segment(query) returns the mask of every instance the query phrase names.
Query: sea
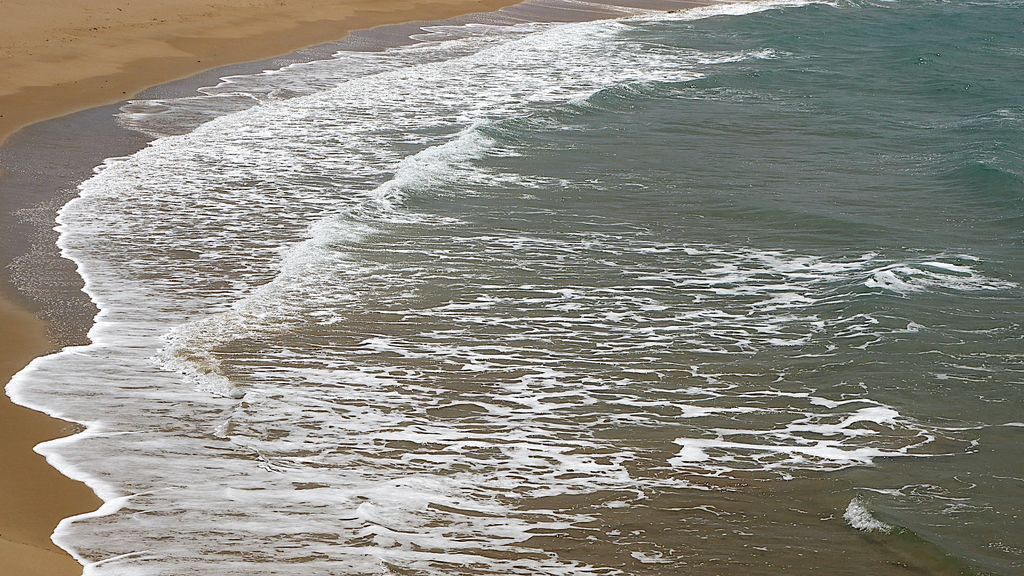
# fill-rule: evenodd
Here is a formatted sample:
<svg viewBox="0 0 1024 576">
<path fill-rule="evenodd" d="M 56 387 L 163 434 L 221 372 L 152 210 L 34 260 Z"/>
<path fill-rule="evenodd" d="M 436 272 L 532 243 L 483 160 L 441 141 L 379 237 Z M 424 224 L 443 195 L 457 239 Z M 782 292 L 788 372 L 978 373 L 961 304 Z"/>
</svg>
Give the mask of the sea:
<svg viewBox="0 0 1024 576">
<path fill-rule="evenodd" d="M 322 58 L 229 77 L 185 97 L 137 99 L 122 105 L 117 121 L 153 140 L 136 154 L 106 160 L 57 216 L 60 250 L 76 265 L 99 312 L 86 344 L 38 359 L 16 377 L 8 391 L 18 402 L 82 424 L 84 432 L 37 448 L 60 470 L 92 487 L 105 502 L 100 510 L 64 520 L 53 537 L 95 576 L 602 575 L 1020 575 L 1024 568 L 1024 3 L 1018 0 L 767 0 L 709 5 L 533 0 L 496 13 L 422 26 L 388 46 L 349 41 Z"/>
</svg>

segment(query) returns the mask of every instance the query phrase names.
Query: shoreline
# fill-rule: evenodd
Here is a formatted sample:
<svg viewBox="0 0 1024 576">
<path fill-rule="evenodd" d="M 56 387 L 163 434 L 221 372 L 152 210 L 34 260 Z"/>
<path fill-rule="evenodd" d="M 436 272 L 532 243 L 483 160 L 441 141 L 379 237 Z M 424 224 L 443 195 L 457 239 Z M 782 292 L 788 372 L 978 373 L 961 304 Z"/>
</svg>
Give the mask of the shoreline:
<svg viewBox="0 0 1024 576">
<path fill-rule="evenodd" d="M 51 228 L 53 211 L 78 194 L 75 185 L 91 175 L 92 168 L 105 158 L 125 156 L 147 146 L 154 139 L 120 125 L 114 115 L 126 101 L 90 108 L 24 126 L 0 144 L 0 309 L 0 375 L 10 376 L 32 359 L 67 346 L 90 343 L 85 331 L 105 325 L 102 317 L 94 320 L 96 304 L 109 312 L 118 292 L 107 287 L 108 300 L 99 293 L 81 291 L 81 278 L 93 278 L 89 264 L 100 260 L 77 258 L 73 249 L 63 261 L 52 240 L 58 236 Z M 7 394 L 58 419 L 52 419 L 0 397 L 0 455 L 7 459 L 7 474 L 0 474 L 0 488 L 8 498 L 0 507 L 0 563 L 13 572 L 29 575 L 81 573 L 81 565 L 113 554 L 87 554 L 90 529 L 76 531 L 71 524 L 79 517 L 98 517 L 117 510 L 135 491 L 106 490 L 102 474 L 89 474 L 90 468 L 107 458 L 81 457 L 89 453 L 87 436 L 101 437 L 105 421 L 117 414 L 139 413 L 134 410 L 98 410 L 112 381 L 90 378 L 90 389 L 81 388 L 77 410 L 65 412 L 61 389 L 37 377 L 36 387 L 17 376 Z M 838 548 L 854 557 L 891 566 L 889 571 L 970 572 L 971 567 L 952 555 L 958 550 L 939 540 L 918 539 L 913 522 L 904 523 L 879 501 L 877 508 L 881 524 L 892 521 L 900 534 L 910 537 L 890 541 L 829 513 L 858 502 L 860 485 L 869 486 L 876 480 L 857 481 L 876 472 L 860 467 L 834 474 L 830 486 L 799 489 L 787 478 L 788 490 L 771 487 L 746 493 L 752 498 L 775 500 L 785 494 L 800 507 L 787 509 L 813 520 L 815 510 L 803 505 L 811 493 L 825 533 L 851 545 Z M 337 46 L 377 50 L 424 24 L 422 20 L 351 32 L 343 39 L 269 59 L 221 66 L 140 91 L 138 99 L 165 98 L 194 93 L 195 88 L 215 84 L 219 75 L 245 74 L 286 64 L 329 57 Z M 527 1 L 507 11 L 519 16 L 548 7 L 547 0 Z M 77 503 L 84 514 L 65 517 L 53 535 L 50 518 L 67 516 L 67 506 Z M 75 374 L 97 374 L 89 368 L 63 372 L 70 390 L 77 387 Z M 114 543 L 134 530 L 107 532 L 102 543 Z M 455 19 L 477 18 L 489 22 L 500 11 Z M 122 442 L 123 454 L 132 454 L 140 445 Z M 137 382 L 142 371 L 125 372 L 127 381 Z M 174 444 L 153 443 L 157 455 Z M 130 513 L 160 508 L 151 505 L 125 510 Z M 149 424 L 149 417 L 132 422 L 144 430 Z M 140 245 L 137 239 L 124 247 L 121 255 Z M 121 467 L 108 474 L 112 479 L 132 466 Z M 149 534 L 160 534 L 173 526 L 164 524 Z M 871 501 L 863 512 L 873 519 Z M 157 465 L 138 469 L 174 470 Z M 149 546 L 126 546 L 127 550 L 144 550 Z M 176 384 L 168 381 L 159 386 L 165 390 Z M 75 553 L 76 563 L 60 546 Z M 218 550 L 234 549 L 224 541 Z M 41 459 L 40 454 L 52 455 L 49 463 Z M 97 513 L 84 512 L 103 504 Z M 72 261 L 83 266 L 81 276 Z M 135 404 L 145 414 L 147 405 Z M 105 340 L 97 330 L 96 342 Z M 680 509 L 661 507 L 675 514 Z M 0 79 L 0 102 L 4 95 Z M 54 395 L 38 393 L 50 389 Z"/>
<path fill-rule="evenodd" d="M 173 24 L 164 18 L 158 24 L 130 21 L 121 26 L 109 24 L 101 28 L 69 30 L 81 34 L 69 55 L 67 49 L 45 47 L 47 40 L 13 49 L 0 43 L 0 62 L 15 72 L 0 82 L 0 146 L 12 134 L 29 125 L 90 108 L 124 101 L 146 89 L 228 65 L 265 60 L 306 48 L 343 39 L 352 32 L 391 24 L 441 20 L 470 13 L 489 12 L 514 4 L 520 0 L 388 0 L 384 6 L 369 0 L 353 0 L 343 6 L 333 5 L 325 7 L 312 0 L 290 0 L 281 3 L 237 0 L 217 0 L 216 4 L 189 0 L 169 6 L 156 6 L 153 19 L 175 15 L 180 21 Z M 25 65 L 12 64 L 20 60 L 43 60 L 45 72 L 24 72 Z M 9 21 L 14 22 L 35 8 L 15 6 Z M 237 14 L 240 7 L 262 9 L 260 17 Z M 16 32 L 0 25 L 0 37 Z M 118 3 L 105 0 L 101 4 L 112 10 Z M 203 19 L 195 23 L 183 20 L 190 15 Z M 52 31 L 59 35 L 70 32 L 58 28 Z M 305 17 L 290 19 L 300 13 Z"/>
<path fill-rule="evenodd" d="M 46 121 L 121 102 L 151 88 L 236 64 L 260 62 L 309 47 L 342 40 L 353 32 L 391 24 L 441 20 L 469 13 L 490 12 L 519 0 L 392 0 L 384 6 L 363 0 L 344 6 L 316 7 L 302 0 L 268 6 L 259 18 L 236 16 L 238 4 L 250 6 L 261 3 L 221 0 L 216 6 L 190 1 L 188 7 L 206 10 L 199 21 L 150 25 L 140 32 L 130 21 L 120 28 L 115 24 L 94 31 L 73 48 L 77 54 L 61 59 L 60 50 L 37 52 L 51 38 L 66 35 L 59 22 L 48 31 L 40 21 L 22 34 L 38 35 L 35 46 L 28 44 L 19 53 L 0 43 L 0 61 L 11 68 L 11 62 L 44 60 L 46 71 L 61 63 L 66 73 L 51 76 L 64 79 L 45 84 L 23 70 L 0 81 L 0 148 L 8 147 L 12 136 Z M 50 539 L 60 520 L 95 510 L 104 502 L 84 484 L 66 477 L 32 449 L 40 443 L 74 434 L 80 427 L 16 404 L 5 393 L 0 400 L 0 454 L 9 472 L 0 476 L 0 489 L 6 496 L 0 508 L 0 563 L 23 576 L 58 576 L 82 573 L 82 566 Z M 16 291 L 9 266 L 15 255 L 3 254 L 0 286 L 0 380 L 4 385 L 34 358 L 55 352 L 68 344 L 83 344 L 95 310 L 89 303 L 72 314 L 74 326 L 54 331 L 54 325 L 40 317 L 40 306 Z M 49 199 L 32 196 L 11 208 L 12 181 L 16 181 L 19 169 L 0 170 L 0 190 L 3 209 L 5 251 L 25 252 L 34 240 L 16 212 Z M 33 10 L 16 4 L 9 22 L 18 22 L 18 11 Z M 67 260 L 56 274 L 76 273 Z M 162 10 L 189 14 L 179 3 Z M 59 154 L 65 150 L 42 150 L 41 156 Z M 94 66 L 82 64 L 95 56 Z M 305 13 L 307 19 L 287 18 Z M 118 44 L 113 52 L 104 43 Z M 87 301 L 84 292 L 73 295 Z M 105 2 L 112 11 L 116 4 Z"/>
<path fill-rule="evenodd" d="M 77 431 L 77 426 L 15 404 L 5 393 L 0 400 L 0 453 L 8 472 L 0 475 L 0 490 L 5 496 L 0 511 L 0 560 L 17 574 L 73 574 L 81 572 L 81 566 L 50 540 L 50 534 L 63 517 L 92 510 L 103 502 L 87 487 L 66 477 L 32 449 L 35 445 L 54 438 L 66 436 Z M 0 343 L 4 352 L 0 356 L 0 378 L 5 383 L 34 358 L 53 351 L 54 347 L 47 335 L 46 325 L 31 313 L 14 304 L 11 297 L 3 293 L 0 297 Z"/>
</svg>

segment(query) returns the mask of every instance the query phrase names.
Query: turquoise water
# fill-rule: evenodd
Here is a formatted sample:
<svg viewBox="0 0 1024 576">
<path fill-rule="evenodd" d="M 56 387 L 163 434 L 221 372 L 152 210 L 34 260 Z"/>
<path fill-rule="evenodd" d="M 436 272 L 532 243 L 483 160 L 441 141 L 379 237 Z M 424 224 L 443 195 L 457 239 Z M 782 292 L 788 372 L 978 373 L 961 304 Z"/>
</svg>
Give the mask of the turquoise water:
<svg viewBox="0 0 1024 576">
<path fill-rule="evenodd" d="M 57 539 L 89 565 L 88 574 L 1016 574 L 1024 567 L 1024 287 L 1024 75 L 1024 3 L 901 1 L 739 4 L 671 13 L 629 9 L 610 21 L 518 24 L 513 16 L 429 28 L 410 45 L 380 52 L 340 51 L 334 59 L 226 81 L 194 98 L 130 103 L 121 120 L 160 138 L 136 156 L 109 161 L 61 213 L 61 246 L 80 266 L 88 291 L 103 311 L 91 336 L 96 343 L 39 361 L 18 380 L 19 399 L 89 424 L 87 434 L 47 449 L 63 468 L 87 479 L 108 503 L 99 514 L 65 523 Z"/>
<path fill-rule="evenodd" d="M 845 395 L 852 386 L 944 437 L 922 450 L 951 454 L 938 459 L 877 460 L 874 467 L 836 474 L 850 485 L 809 488 L 856 492 L 883 521 L 908 529 L 982 571 L 1008 575 L 1024 568 L 1022 390 L 1022 216 L 1024 212 L 1024 78 L 1024 12 L 1020 3 L 895 2 L 834 7 L 822 5 L 691 23 L 661 22 L 637 27 L 623 37 L 659 50 L 771 51 L 772 56 L 700 69 L 707 77 L 690 82 L 647 82 L 610 88 L 591 98 L 583 109 L 565 110 L 555 131 L 544 125 L 508 138 L 523 157 L 491 164 L 498 169 L 592 184 L 541 195 L 534 202 L 489 203 L 469 209 L 495 216 L 479 222 L 484 229 L 527 207 L 545 215 L 510 227 L 558 235 L 611 235 L 678 246 L 728 246 L 739 252 L 783 252 L 778 261 L 731 261 L 728 281 L 710 294 L 671 272 L 720 266 L 720 259 L 668 250 L 651 266 L 663 275 L 634 290 L 662 290 L 679 297 L 671 310 L 736 309 L 729 330 L 714 323 L 695 326 L 714 335 L 691 346 L 684 332 L 673 336 L 660 357 L 731 372 L 734 385 Z M 763 309 L 775 316 L 763 293 L 743 294 L 748 282 L 760 280 L 792 299 L 791 317 L 777 333 L 756 332 Z M 787 285 L 795 255 L 839 263 L 886 262 L 872 272 L 815 270 L 809 285 Z M 595 285 L 624 267 L 618 263 L 580 273 Z M 758 427 L 740 416 L 726 423 L 745 429 Z M 699 354 L 710 339 L 723 354 Z M 807 495 L 797 493 L 787 504 L 799 508 Z"/>
</svg>

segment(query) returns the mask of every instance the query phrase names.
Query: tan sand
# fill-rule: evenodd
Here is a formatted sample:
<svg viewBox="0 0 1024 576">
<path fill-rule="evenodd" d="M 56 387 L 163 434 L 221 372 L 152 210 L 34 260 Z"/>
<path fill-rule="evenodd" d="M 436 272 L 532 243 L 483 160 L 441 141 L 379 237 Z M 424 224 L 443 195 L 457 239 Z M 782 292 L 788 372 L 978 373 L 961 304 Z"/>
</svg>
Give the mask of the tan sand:
<svg viewBox="0 0 1024 576">
<path fill-rule="evenodd" d="M 227 64 L 264 59 L 315 44 L 340 39 L 350 30 L 408 21 L 441 19 L 464 13 L 493 10 L 517 0 L 5 0 L 0 7 L 0 141 L 21 126 L 81 109 L 116 102 L 151 86 Z"/>
<path fill-rule="evenodd" d="M 69 424 L 15 405 L 4 394 L 0 400 L 0 461 L 3 465 L 0 475 L 0 562 L 3 574 L 33 576 L 79 574 L 82 567 L 50 541 L 50 535 L 58 522 L 64 517 L 96 509 L 101 502 L 86 486 L 70 480 L 48 465 L 42 457 L 32 452 L 32 447 L 40 442 L 67 434 L 72 431 Z M 34 357 L 49 350 L 51 346 L 46 337 L 45 326 L 31 314 L 16 308 L 5 298 L 0 300 L 0 382 L 5 382 Z"/>
<path fill-rule="evenodd" d="M 123 100 L 146 88 L 231 63 L 259 60 L 344 37 L 348 31 L 407 21 L 434 20 L 515 4 L 517 0 L 4 0 L 0 5 L 0 144 L 20 127 L 87 108 Z M 85 486 L 64 477 L 31 450 L 35 444 L 73 432 L 71 425 L 11 404 L 5 394 L 0 401 L 0 565 L 4 576 L 61 576 L 81 573 L 81 567 L 50 541 L 52 531 L 61 518 L 96 509 L 100 502 Z M 42 321 L 17 306 L 9 294 L 0 293 L 0 383 L 4 384 L 32 358 L 54 350 Z"/>
</svg>

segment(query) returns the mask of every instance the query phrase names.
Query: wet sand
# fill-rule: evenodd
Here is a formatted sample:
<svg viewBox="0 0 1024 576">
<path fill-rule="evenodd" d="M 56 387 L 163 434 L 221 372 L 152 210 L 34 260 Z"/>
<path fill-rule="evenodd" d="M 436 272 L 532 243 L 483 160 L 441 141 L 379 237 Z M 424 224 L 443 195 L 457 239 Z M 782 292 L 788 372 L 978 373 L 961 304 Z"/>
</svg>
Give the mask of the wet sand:
<svg viewBox="0 0 1024 576">
<path fill-rule="evenodd" d="M 348 0 L 340 3 L 311 0 L 148 0 L 139 2 L 52 0 L 11 0 L 3 4 L 0 27 L 0 144 L 20 129 L 40 121 L 123 100 L 146 88 L 233 63 L 255 61 L 344 37 L 349 31 L 400 22 L 438 19 L 515 4 L 516 0 Z M 62 518 L 96 509 L 102 502 L 86 487 L 63 476 L 31 450 L 38 443 L 75 432 L 73 425 L 18 406 L 0 397 L 0 456 L 5 464 L 0 478 L 0 562 L 5 574 L 52 576 L 79 574 L 82 567 L 50 541 L 51 532 Z M 18 198 L 11 184 L 18 175 L 0 175 L 0 210 L 3 214 L 0 243 L 5 253 L 0 278 L 0 382 L 5 383 L 33 358 L 82 339 L 91 318 L 87 307 L 79 306 L 70 331 L 65 325 L 59 332 L 37 315 L 38 308 L 15 292 L 7 269 L 13 248 L 34 242 L 13 211 L 46 200 Z M 64 168 L 66 151 L 58 140 L 49 151 L 58 171 Z M 82 293 L 64 293 L 63 298 L 84 300 Z"/>
</svg>

